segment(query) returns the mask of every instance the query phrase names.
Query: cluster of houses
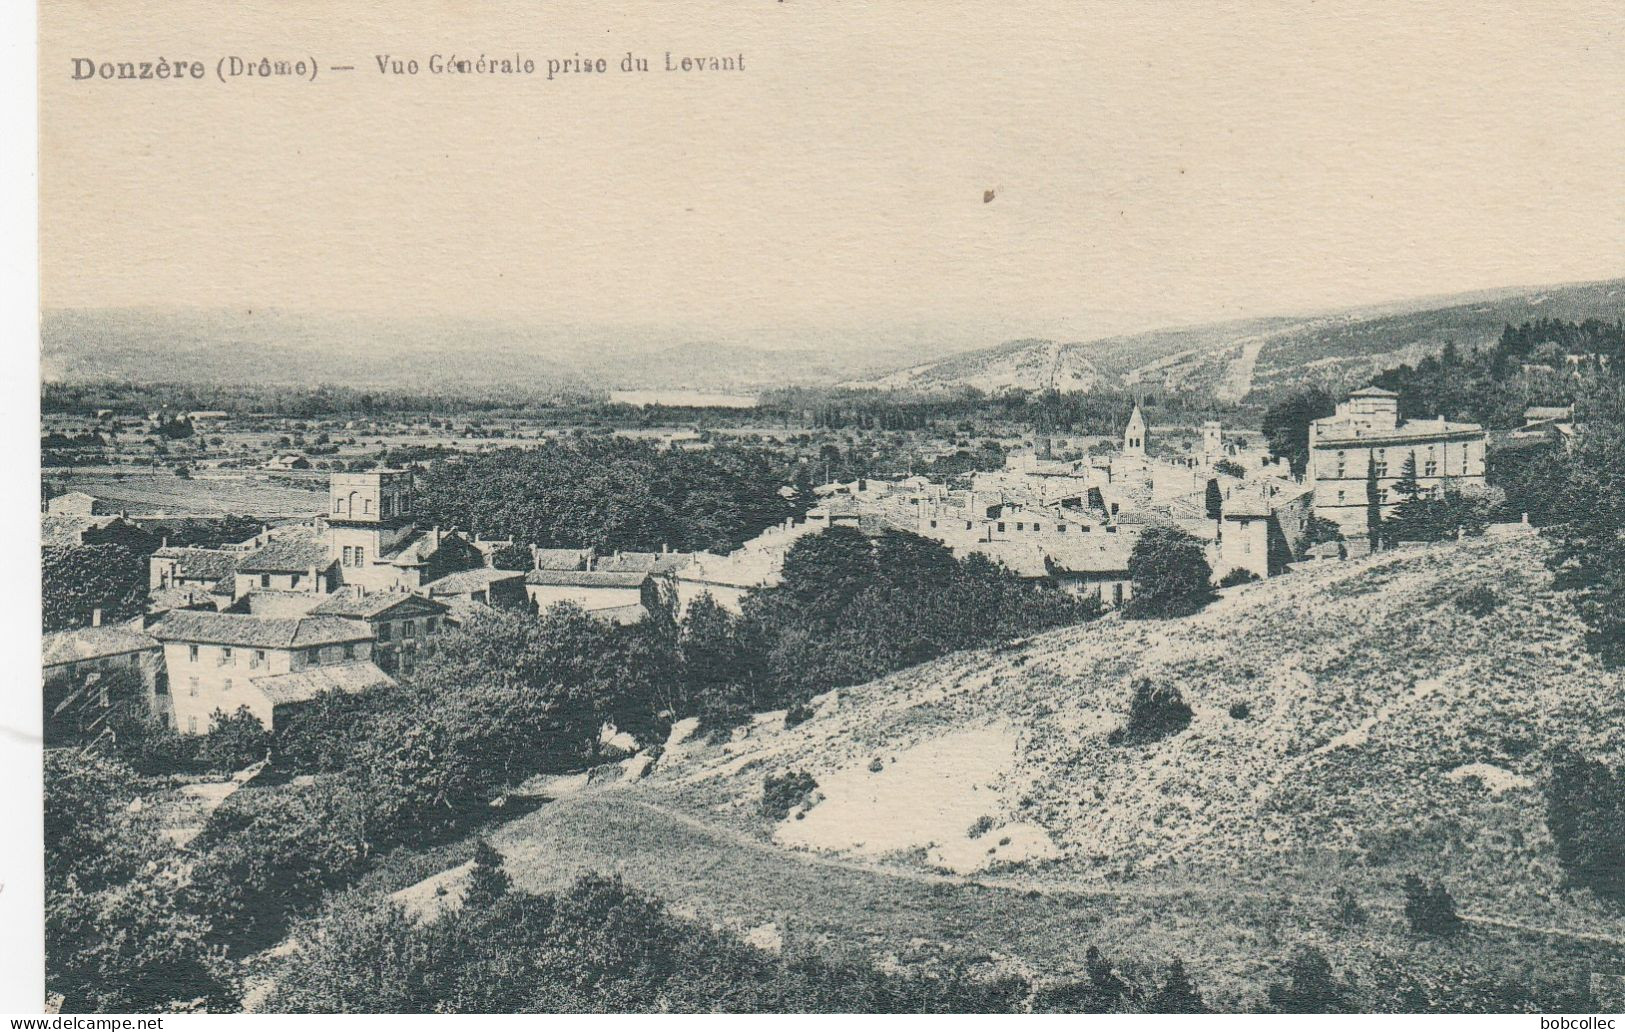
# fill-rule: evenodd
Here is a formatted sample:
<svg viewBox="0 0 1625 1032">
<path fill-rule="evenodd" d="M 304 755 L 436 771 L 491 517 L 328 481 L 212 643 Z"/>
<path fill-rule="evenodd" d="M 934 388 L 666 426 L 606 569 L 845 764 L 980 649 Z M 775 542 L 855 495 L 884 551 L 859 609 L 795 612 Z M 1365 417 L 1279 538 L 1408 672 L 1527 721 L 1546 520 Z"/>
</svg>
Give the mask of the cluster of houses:
<svg viewBox="0 0 1625 1032">
<path fill-rule="evenodd" d="M 703 594 L 736 613 L 749 593 L 778 584 L 787 552 L 805 536 L 843 525 L 871 533 L 899 529 L 941 542 L 957 555 L 983 554 L 1016 574 L 1115 606 L 1133 595 L 1128 559 L 1149 527 L 1177 527 L 1202 541 L 1217 579 L 1241 570 L 1261 579 L 1283 572 L 1312 514 L 1338 523 L 1351 538 L 1364 535 L 1369 477 L 1374 473 L 1386 505 L 1409 457 L 1425 490 L 1453 479 L 1468 487 L 1483 484 L 1485 434 L 1475 425 L 1427 420 L 1400 421 L 1393 393 L 1367 387 L 1311 427 L 1308 476 L 1295 478 L 1283 462 L 1228 441 L 1218 422 L 1203 426 L 1201 454 L 1160 458 L 1137 406 L 1115 454 L 1064 458 L 1045 436 L 1009 457 L 1004 470 L 971 474 L 968 486 L 955 488 L 920 477 L 825 484 L 805 519 L 773 526 L 727 555 L 665 551 L 598 554 L 592 549 L 531 548 L 528 570 L 499 569 L 494 556 L 514 544 L 417 524 L 412 472 L 392 469 L 330 474 L 327 511 L 313 520 L 268 527 L 247 540 L 222 547 L 158 547 L 150 559 L 148 616 L 129 625 L 93 626 L 47 636 L 44 657 L 47 677 L 126 668 L 138 674 L 156 719 L 185 734 L 207 733 L 213 714 L 246 708 L 272 728 L 286 710 L 329 692 L 385 687 L 414 670 L 424 640 L 480 607 L 544 609 L 567 602 L 610 624 L 630 624 L 645 618 L 655 578 L 672 587 L 680 615 Z M 84 533 L 102 533 L 122 518 L 101 513 L 90 495 L 55 498 L 44 520 L 74 520 Z"/>
</svg>

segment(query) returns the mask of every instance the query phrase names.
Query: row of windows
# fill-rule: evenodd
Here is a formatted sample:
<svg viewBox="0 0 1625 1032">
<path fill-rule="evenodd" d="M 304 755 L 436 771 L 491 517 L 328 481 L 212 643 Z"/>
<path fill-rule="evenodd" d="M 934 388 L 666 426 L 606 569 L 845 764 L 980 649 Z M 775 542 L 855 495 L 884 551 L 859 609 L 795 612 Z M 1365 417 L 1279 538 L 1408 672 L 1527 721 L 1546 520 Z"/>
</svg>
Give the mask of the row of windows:
<svg viewBox="0 0 1625 1032">
<path fill-rule="evenodd" d="M 410 619 L 399 622 L 399 638 L 404 639 L 414 637 L 416 633 L 417 620 Z M 378 625 L 377 632 L 378 640 L 384 642 L 390 641 L 395 634 L 393 629 L 395 625 L 389 622 L 383 622 Z M 424 622 L 424 633 L 432 633 L 438 628 L 438 617 L 425 617 Z"/>
<path fill-rule="evenodd" d="M 1053 524 L 1053 528 L 1056 533 L 1063 534 L 1068 532 L 1069 525 L 1064 523 Z M 1017 532 L 1027 532 L 1030 525 L 1023 521 L 1017 521 L 1015 527 Z M 1033 522 L 1030 527 L 1031 532 L 1042 532 L 1044 528 L 1043 523 Z M 997 532 L 1003 533 L 1007 532 L 1007 522 L 996 522 Z M 1084 533 L 1092 533 L 1092 528 L 1087 525 L 1080 525 L 1079 529 Z M 974 526 L 972 521 L 965 521 L 964 530 L 973 530 Z M 1107 526 L 1103 529 L 1108 533 L 1116 533 L 1116 527 Z M 929 526 L 934 529 L 938 528 L 938 520 L 932 519 Z"/>
<path fill-rule="evenodd" d="M 333 499 L 333 514 L 373 515 L 373 501 L 371 497 L 361 495 L 357 492 L 352 492 L 347 496 L 338 496 Z M 408 497 L 390 494 L 380 498 L 380 516 L 389 517 L 408 510 L 410 504 Z"/>
<path fill-rule="evenodd" d="M 365 565 L 365 550 L 363 546 L 343 546 L 341 564 L 347 567 L 357 567 Z"/>
<path fill-rule="evenodd" d="M 256 669 L 266 665 L 268 661 L 266 649 L 236 649 L 230 646 L 220 646 L 215 655 L 215 666 L 234 665 L 246 656 L 249 669 Z M 201 646 L 194 644 L 188 646 L 188 662 L 195 664 L 201 662 Z"/>
</svg>

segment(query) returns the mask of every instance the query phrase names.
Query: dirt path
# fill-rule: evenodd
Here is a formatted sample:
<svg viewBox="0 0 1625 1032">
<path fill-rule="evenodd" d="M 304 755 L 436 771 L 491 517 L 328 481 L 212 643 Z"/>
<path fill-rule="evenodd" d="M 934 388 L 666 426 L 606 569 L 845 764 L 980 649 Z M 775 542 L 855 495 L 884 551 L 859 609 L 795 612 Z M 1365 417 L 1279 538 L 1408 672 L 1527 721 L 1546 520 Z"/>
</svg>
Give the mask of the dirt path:
<svg viewBox="0 0 1625 1032">
<path fill-rule="evenodd" d="M 1106 900 L 1167 899 L 1210 892 L 1206 888 L 1171 885 L 1110 885 L 1098 879 L 1054 879 L 1036 880 L 1018 877 L 974 876 L 917 870 L 806 851 L 783 849 L 743 831 L 709 822 L 672 808 L 617 791 L 612 787 L 557 801 L 551 806 L 595 804 L 613 799 L 613 805 L 642 810 L 738 848 L 757 854 L 812 866 L 920 884 L 988 888 L 1026 894 L 1035 893 L 1048 897 L 1078 897 Z M 1490 915 L 1461 913 L 1462 921 L 1477 926 L 1625 948 L 1625 937 L 1527 924 Z M 1229 899 L 1268 904 L 1280 899 L 1280 891 L 1230 889 L 1223 894 Z M 1330 894 L 1293 891 L 1294 901 L 1314 902 L 1330 908 L 1336 901 Z M 1401 904 L 1374 900 L 1365 906 L 1393 917 L 1403 913 Z M 494 839 L 500 845 L 502 834 Z"/>
</svg>

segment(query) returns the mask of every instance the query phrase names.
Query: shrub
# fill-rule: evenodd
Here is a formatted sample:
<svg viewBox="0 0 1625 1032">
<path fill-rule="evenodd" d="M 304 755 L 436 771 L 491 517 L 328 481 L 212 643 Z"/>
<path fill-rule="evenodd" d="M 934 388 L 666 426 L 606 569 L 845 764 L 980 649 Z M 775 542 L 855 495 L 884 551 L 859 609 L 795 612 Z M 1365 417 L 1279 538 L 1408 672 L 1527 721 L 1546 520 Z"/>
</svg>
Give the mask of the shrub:
<svg viewBox="0 0 1625 1032">
<path fill-rule="evenodd" d="M 1441 883 L 1426 884 L 1415 873 L 1406 876 L 1404 885 L 1406 917 L 1412 933 L 1428 935 L 1450 935 L 1458 931 L 1462 924 L 1453 899 Z"/>
<path fill-rule="evenodd" d="M 1267 1010 L 1276 1013 L 1343 1013 L 1351 1010 L 1352 987 L 1335 976 L 1325 955 L 1317 948 L 1304 946 L 1295 950 L 1284 969 L 1285 979 L 1272 983 L 1266 990 Z"/>
<path fill-rule="evenodd" d="M 1246 701 L 1232 703 L 1228 711 L 1231 718 L 1238 720 L 1246 720 L 1250 715 L 1250 706 Z"/>
<path fill-rule="evenodd" d="M 1170 965 L 1164 982 L 1147 1000 L 1145 1009 L 1149 1013 L 1162 1014 L 1185 1013 L 1205 1013 L 1207 1009 L 1201 997 L 1190 980 L 1179 958 L 1174 958 Z"/>
<path fill-rule="evenodd" d="M 1555 755 L 1545 790 L 1547 823 L 1556 844 L 1559 861 L 1572 881 L 1605 897 L 1625 902 L 1625 790 L 1625 768 L 1615 769 L 1566 749 Z"/>
<path fill-rule="evenodd" d="M 987 815 L 983 815 L 976 820 L 969 828 L 967 832 L 968 837 L 972 839 L 977 839 L 991 831 L 994 825 L 993 819 Z"/>
<path fill-rule="evenodd" d="M 883 762 L 879 757 L 875 757 L 871 761 L 868 768 L 871 773 L 880 773 L 884 768 Z"/>
<path fill-rule="evenodd" d="M 1478 585 L 1457 595 L 1454 600 L 1455 606 L 1462 611 L 1476 617 L 1483 617 L 1494 611 L 1502 604 L 1502 600 L 1494 590 L 1486 585 Z"/>
<path fill-rule="evenodd" d="M 1135 745 L 1146 744 L 1177 733 L 1189 725 L 1194 714 L 1176 686 L 1154 683 L 1147 679 L 1139 679 L 1135 684 L 1127 722 L 1107 736 L 1111 745 Z"/>
<path fill-rule="evenodd" d="M 810 705 L 805 702 L 798 702 L 787 708 L 784 720 L 784 728 L 788 730 L 808 721 L 815 715 Z"/>
<path fill-rule="evenodd" d="M 1212 597 L 1212 570 L 1206 559 L 1202 544 L 1194 537 L 1180 530 L 1152 526 L 1136 542 L 1127 566 L 1133 583 L 1133 596 L 1124 606 L 1125 615 L 1135 618 L 1154 618 L 1187 615 L 1201 609 Z"/>
<path fill-rule="evenodd" d="M 1257 581 L 1260 579 L 1256 574 L 1246 568 L 1235 567 L 1218 582 L 1220 587 L 1226 588 Z"/>
<path fill-rule="evenodd" d="M 776 821 L 784 820 L 792 809 L 801 804 L 817 786 L 817 781 L 804 771 L 791 771 L 781 775 L 769 775 L 765 778 L 760 811 L 770 819 Z"/>
</svg>

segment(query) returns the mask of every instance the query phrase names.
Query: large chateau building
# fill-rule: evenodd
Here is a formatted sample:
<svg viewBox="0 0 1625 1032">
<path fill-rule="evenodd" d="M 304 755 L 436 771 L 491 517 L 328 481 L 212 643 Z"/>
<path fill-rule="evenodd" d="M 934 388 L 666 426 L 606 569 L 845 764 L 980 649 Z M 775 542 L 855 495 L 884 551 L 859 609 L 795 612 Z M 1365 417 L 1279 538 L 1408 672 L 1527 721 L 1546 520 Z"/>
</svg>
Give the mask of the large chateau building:
<svg viewBox="0 0 1625 1032">
<path fill-rule="evenodd" d="M 1309 428 L 1308 482 L 1314 489 L 1314 515 L 1338 524 L 1346 538 L 1362 536 L 1368 529 L 1371 488 L 1375 487 L 1379 512 L 1386 518 L 1400 500 L 1393 489 L 1402 476 L 1407 459 L 1415 460 L 1415 475 L 1423 493 L 1438 492 L 1449 482 L 1465 490 L 1481 490 L 1484 486 L 1486 435 L 1482 426 L 1439 419 L 1399 420 L 1397 393 L 1373 386 L 1352 392 L 1348 400 L 1339 404 L 1333 416 L 1313 421 Z"/>
</svg>

